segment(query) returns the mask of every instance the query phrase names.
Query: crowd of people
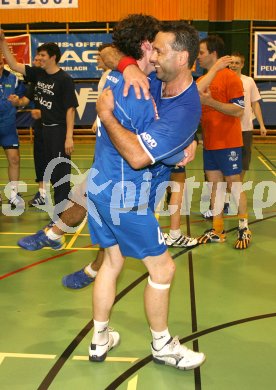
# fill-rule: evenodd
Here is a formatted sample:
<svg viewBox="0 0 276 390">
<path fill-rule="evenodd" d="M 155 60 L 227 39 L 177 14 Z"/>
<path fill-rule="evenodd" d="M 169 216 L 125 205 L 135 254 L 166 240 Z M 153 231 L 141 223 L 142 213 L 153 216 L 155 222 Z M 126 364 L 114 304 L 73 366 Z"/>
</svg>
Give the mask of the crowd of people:
<svg viewBox="0 0 276 390">
<path fill-rule="evenodd" d="M 238 207 L 237 238 L 233 248 L 246 250 L 251 242 L 252 234 L 248 227 L 247 198 L 241 187 L 245 171 L 249 169 L 252 139 L 251 106 L 259 122 L 261 135 L 266 133 L 259 103 L 260 97 L 253 79 L 241 74 L 245 59 L 240 53 L 224 56 L 224 42 L 217 36 L 210 36 L 199 41 L 197 30 L 183 21 L 160 23 L 155 17 L 140 14 L 127 16 L 114 27 L 112 45 L 104 45 L 99 49 L 98 64 L 105 72 L 100 84 L 97 105 L 98 119 L 92 126 L 96 136 L 95 158 L 87 179 L 72 193 L 69 180 L 61 181 L 70 175 L 70 156 L 74 149 L 73 138 L 74 116 L 77 103 L 72 79 L 59 68 L 60 51 L 56 43 L 45 43 L 37 48 L 39 64 L 32 67 L 18 63 L 10 52 L 2 30 L 0 37 L 0 47 L 11 69 L 23 74 L 31 85 L 32 92 L 20 93 L 15 88 L 5 97 L 13 112 L 13 130 L 15 125 L 15 106 L 25 106 L 31 99 L 36 102 L 34 117 L 38 123 L 34 154 L 42 147 L 43 162 L 35 157 L 35 167 L 39 190 L 31 202 L 32 207 L 46 203 L 45 178 L 42 173 L 50 163 L 53 167 L 51 180 L 54 190 L 55 212 L 50 224 L 33 235 L 20 239 L 17 245 L 28 250 L 38 250 L 46 246 L 57 250 L 63 248 L 67 229 L 80 224 L 88 213 L 88 222 L 92 243 L 100 246 L 96 259 L 85 267 L 63 278 L 63 285 L 72 289 L 80 289 L 94 282 L 93 299 L 94 330 L 89 350 L 89 360 L 98 362 L 105 360 L 108 351 L 119 344 L 120 334 L 109 327 L 110 313 L 115 299 L 116 283 L 127 257 L 133 257 L 143 262 L 149 274 L 144 294 L 145 311 L 152 337 L 151 350 L 154 362 L 173 366 L 182 370 L 193 369 L 205 362 L 205 354 L 182 346 L 177 337 L 172 337 L 168 326 L 169 294 L 176 267 L 167 247 L 192 248 L 200 244 L 225 242 L 226 237 L 223 221 L 224 201 L 227 191 L 232 193 Z M 210 211 L 213 227 L 197 238 L 188 237 L 181 232 L 181 209 L 186 177 L 185 166 L 194 159 L 198 141 L 196 134 L 200 120 L 203 131 L 203 156 L 206 179 L 212 184 Z M 172 211 L 170 231 L 163 234 L 153 212 L 164 195 L 169 186 L 169 207 Z M 195 82 L 192 75 L 192 68 L 196 60 L 207 73 Z M 18 138 L 14 149 L 5 139 L 0 126 L 0 141 L 5 150 L 16 150 L 19 164 Z M 19 196 L 16 184 L 12 184 L 11 201 Z M 9 177 L 11 184 L 19 180 L 18 173 Z"/>
</svg>

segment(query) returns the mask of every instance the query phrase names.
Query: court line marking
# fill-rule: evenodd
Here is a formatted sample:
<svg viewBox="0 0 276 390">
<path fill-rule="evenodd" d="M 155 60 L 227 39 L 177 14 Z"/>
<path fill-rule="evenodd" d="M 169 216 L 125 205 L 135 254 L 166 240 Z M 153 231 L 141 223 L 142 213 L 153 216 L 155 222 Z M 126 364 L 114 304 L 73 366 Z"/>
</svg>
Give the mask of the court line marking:
<svg viewBox="0 0 276 390">
<path fill-rule="evenodd" d="M 276 173 L 275 172 L 269 165 L 262 157 L 258 156 L 258 158 L 263 164 L 264 165 L 265 165 L 268 170 L 275 176 L 276 176 Z"/>
<path fill-rule="evenodd" d="M 1 365 L 5 358 L 9 357 L 10 358 L 23 358 L 39 359 L 54 359 L 58 356 L 56 355 L 37 354 L 32 354 L 14 353 L 10 353 L 0 352 L 0 365 Z"/>
<path fill-rule="evenodd" d="M 128 384 L 127 390 L 133 390 L 137 389 L 138 375 L 137 375 L 129 381 Z"/>
<path fill-rule="evenodd" d="M 71 249 L 73 245 L 77 239 L 80 235 L 85 226 L 87 221 L 87 217 L 86 216 L 75 233 L 69 242 L 66 246 L 65 249 Z"/>
<path fill-rule="evenodd" d="M 68 248 L 63 248 L 63 250 L 69 250 L 69 251 L 73 249 L 73 250 L 88 251 L 94 251 L 100 249 L 97 247 L 98 248 L 93 247 L 89 248 L 79 247 L 75 247 L 70 249 Z M 0 246 L 0 249 L 20 249 L 20 247 L 18 246 Z M 48 247 L 45 247 L 39 250 L 49 250 L 53 251 L 53 249 Z"/>
<path fill-rule="evenodd" d="M 18 273 L 34 267 L 38 265 L 42 264 L 46 262 L 54 260 L 57 258 L 62 257 L 71 253 L 73 253 L 77 251 L 72 249 L 72 250 L 61 253 L 39 261 L 29 264 L 25 266 L 12 271 L 0 276 L 0 280 L 7 278 Z M 17 247 L 16 247 L 17 249 L 19 248 Z"/>
<path fill-rule="evenodd" d="M 0 365 L 1 365 L 5 358 L 14 358 L 35 359 L 47 359 L 51 360 L 55 359 L 58 355 L 42 354 L 34 354 L 16 353 L 12 353 L 0 352 Z M 108 357 L 104 360 L 107 362 L 124 362 L 133 363 L 139 360 L 139 358 L 133 357 Z M 80 356 L 74 355 L 71 360 L 78 361 L 88 361 L 90 357 L 86 356 Z"/>
<path fill-rule="evenodd" d="M 139 358 L 131 357 L 106 357 L 105 362 L 126 362 L 133 363 L 139 360 Z M 73 356 L 72 360 L 83 361 L 88 361 L 89 359 L 89 357 L 87 356 L 80 356 L 74 355 L 76 356 Z"/>
</svg>

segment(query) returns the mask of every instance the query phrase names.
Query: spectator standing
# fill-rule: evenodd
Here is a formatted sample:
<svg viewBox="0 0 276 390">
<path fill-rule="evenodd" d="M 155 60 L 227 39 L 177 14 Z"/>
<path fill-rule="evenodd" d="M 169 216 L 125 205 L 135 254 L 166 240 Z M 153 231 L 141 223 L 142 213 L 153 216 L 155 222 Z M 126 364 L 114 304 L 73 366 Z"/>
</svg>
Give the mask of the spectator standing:
<svg viewBox="0 0 276 390">
<path fill-rule="evenodd" d="M 74 149 L 73 136 L 75 109 L 78 105 L 72 78 L 65 72 L 59 68 L 58 63 L 61 57 L 61 53 L 57 44 L 52 42 L 45 43 L 38 47 L 37 52 L 40 58 L 41 67 L 31 67 L 24 64 L 18 63 L 11 53 L 6 42 L 3 31 L 0 32 L 0 46 L 11 69 L 23 74 L 28 81 L 36 83 L 36 89 L 38 101 L 41 112 L 41 116 L 43 128 L 43 140 L 45 147 L 46 164 L 48 164 L 55 158 L 53 166 L 52 164 L 51 182 L 54 188 L 54 200 L 56 205 L 53 218 L 57 219 L 59 214 L 66 204 L 70 190 L 70 175 L 71 171 L 70 156 Z"/>
<path fill-rule="evenodd" d="M 232 56 L 232 60 L 229 66 L 229 68 L 235 72 L 240 78 L 243 84 L 244 92 L 244 102 L 245 104 L 244 113 L 241 118 L 242 134 L 243 139 L 242 158 L 242 171 L 241 176 L 243 181 L 245 174 L 249 169 L 251 158 L 251 152 L 253 136 L 253 112 L 257 119 L 260 126 L 260 133 L 262 136 L 266 136 L 267 131 L 264 124 L 262 113 L 259 101 L 261 100 L 260 94 L 255 82 L 252 77 L 247 76 L 241 73 L 245 62 L 245 58 L 243 54 L 237 52 L 233 52 L 231 56 Z"/>
<path fill-rule="evenodd" d="M 202 105 L 203 150 L 204 168 L 208 181 L 213 184 L 211 198 L 211 206 L 213 213 L 213 225 L 212 229 L 206 231 L 198 240 L 200 244 L 224 242 L 226 237 L 223 220 L 223 209 L 226 187 L 232 192 L 238 207 L 239 217 L 238 237 L 234 246 L 237 249 L 247 249 L 252 236 L 248 226 L 247 201 L 245 193 L 241 190 L 242 154 L 242 136 L 240 118 L 243 114 L 244 108 L 243 88 L 242 83 L 239 77 L 229 69 L 224 69 L 217 72 L 208 89 L 200 93 Z M 208 70 L 215 64 L 218 58 L 222 57 L 224 50 L 224 43 L 222 39 L 217 36 L 210 36 L 202 40 L 201 39 L 198 59 L 201 67 Z M 223 189 L 223 182 L 225 186 Z"/>
<path fill-rule="evenodd" d="M 25 89 L 24 85 L 15 75 L 4 69 L 4 61 L 1 51 L 0 54 L 0 144 L 4 149 L 8 162 L 8 174 L 10 185 L 10 194 L 9 203 L 12 209 L 17 207 L 24 206 L 23 200 L 18 192 L 18 184 L 20 172 L 20 164 L 19 141 L 16 126 L 16 109 L 9 100 L 8 97 L 12 94 L 16 94 L 20 96 L 23 96 Z M 2 203 L 2 199 L 0 194 L 0 203 Z"/>
</svg>

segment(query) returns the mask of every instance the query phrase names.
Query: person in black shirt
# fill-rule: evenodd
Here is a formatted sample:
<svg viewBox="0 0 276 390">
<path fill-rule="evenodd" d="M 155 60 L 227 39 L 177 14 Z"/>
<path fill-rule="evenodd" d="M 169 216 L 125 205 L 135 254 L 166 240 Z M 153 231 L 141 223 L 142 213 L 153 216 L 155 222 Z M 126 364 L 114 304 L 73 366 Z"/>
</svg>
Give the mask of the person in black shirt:
<svg viewBox="0 0 276 390">
<path fill-rule="evenodd" d="M 51 175 L 50 179 L 54 189 L 54 198 L 55 202 L 54 219 L 57 219 L 58 214 L 62 211 L 67 200 L 70 189 L 70 182 L 69 177 L 71 171 L 70 156 L 74 149 L 73 136 L 75 109 L 78 105 L 74 87 L 74 83 L 72 78 L 58 66 L 61 55 L 60 50 L 57 44 L 52 42 L 45 43 L 38 47 L 37 52 L 39 53 L 41 64 L 40 68 L 28 66 L 17 62 L 9 49 L 2 30 L 0 31 L 0 45 L 7 62 L 11 69 L 24 75 L 28 81 L 36 83 L 36 94 L 41 112 L 41 116 L 43 127 L 43 138 L 45 146 L 46 159 Z M 58 182 L 65 178 L 61 184 Z"/>
</svg>

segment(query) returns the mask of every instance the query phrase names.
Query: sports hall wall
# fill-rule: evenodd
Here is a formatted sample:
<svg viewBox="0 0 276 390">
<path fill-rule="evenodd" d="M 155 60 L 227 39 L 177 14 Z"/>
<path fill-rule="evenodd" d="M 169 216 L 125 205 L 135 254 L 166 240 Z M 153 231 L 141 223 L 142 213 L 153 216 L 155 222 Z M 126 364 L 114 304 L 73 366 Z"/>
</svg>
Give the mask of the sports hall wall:
<svg viewBox="0 0 276 390">
<path fill-rule="evenodd" d="M 57 34 L 92 33 L 101 34 L 112 33 L 112 28 L 117 21 L 130 13 L 144 13 L 153 15 L 162 20 L 177 20 L 182 19 L 191 22 L 198 30 L 207 34 L 217 33 L 225 40 L 227 54 L 237 50 L 244 54 L 246 59 L 244 73 L 253 76 L 254 60 L 254 32 L 259 30 L 276 31 L 276 0 L 135 0 L 4 0 L 0 0 L 0 22 L 7 36 L 13 36 L 23 34 Z M 98 81 L 92 75 L 84 82 Z M 94 101 L 89 109 L 95 115 Z M 75 78 L 76 84 L 83 80 Z M 272 127 L 276 128 L 276 118 Z M 77 7 L 71 9 L 72 3 Z M 90 122 L 83 125 L 90 126 Z M 92 90 L 96 89 L 96 84 Z"/>
<path fill-rule="evenodd" d="M 276 11 L 275 0 L 168 0 L 106 0 L 102 1 L 98 0 L 0 0 L 0 20 L 2 24 L 27 23 L 33 23 L 46 21 L 51 22 L 81 22 L 96 21 L 100 22 L 104 21 L 109 22 L 116 21 L 130 13 L 145 13 L 153 15 L 162 20 L 175 20 L 179 19 L 196 20 L 222 21 L 241 20 L 263 20 L 267 21 L 276 19 Z M 77 8 L 70 8 L 70 4 L 74 3 L 78 4 Z M 18 5 L 15 9 L 10 8 L 12 4 Z M 54 5 L 54 8 L 49 8 L 50 3 Z M 65 8 L 60 8 L 61 4 Z"/>
</svg>

